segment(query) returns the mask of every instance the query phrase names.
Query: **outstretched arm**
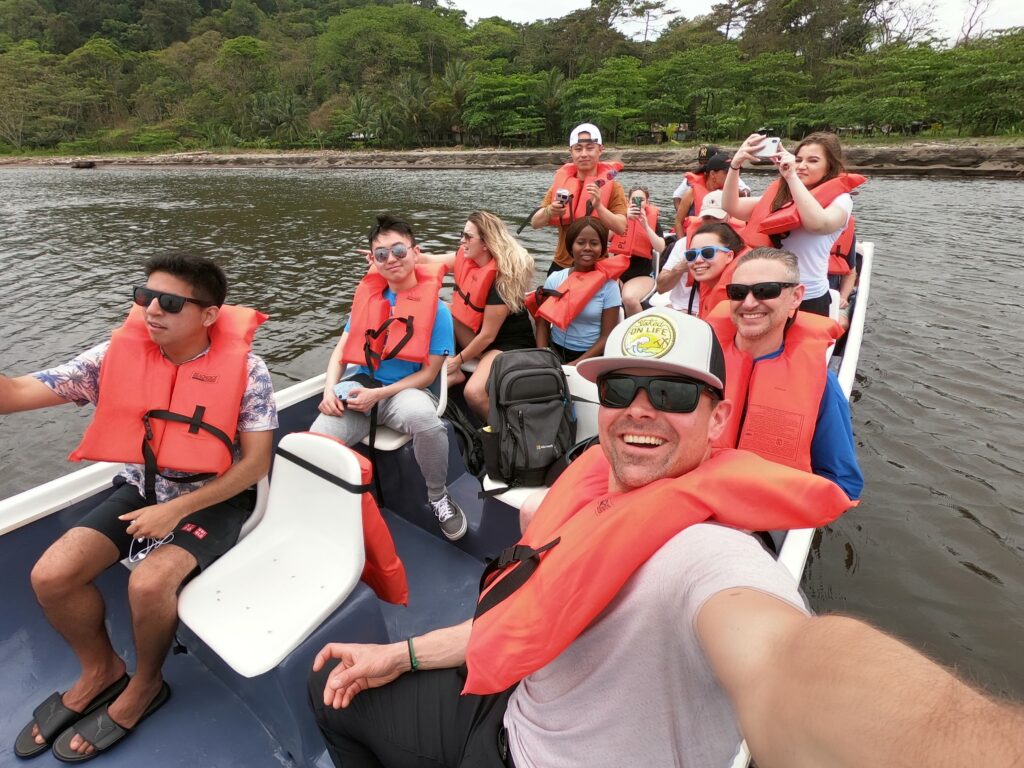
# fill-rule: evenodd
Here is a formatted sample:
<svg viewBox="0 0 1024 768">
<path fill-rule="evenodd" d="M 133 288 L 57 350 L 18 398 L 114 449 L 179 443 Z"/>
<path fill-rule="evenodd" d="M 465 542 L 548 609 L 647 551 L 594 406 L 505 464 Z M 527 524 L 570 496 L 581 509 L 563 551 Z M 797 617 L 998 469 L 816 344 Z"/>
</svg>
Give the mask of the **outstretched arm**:
<svg viewBox="0 0 1024 768">
<path fill-rule="evenodd" d="M 0 375 L 0 414 L 6 414 L 58 405 L 69 402 L 33 376 L 22 376 L 14 378 Z"/>
<path fill-rule="evenodd" d="M 1024 760 L 1024 710 L 1008 703 L 993 701 L 954 677 L 951 673 L 895 639 L 855 619 L 833 616 L 810 619 L 780 600 L 753 589 L 736 588 L 717 593 L 706 602 L 697 615 L 696 629 L 709 660 L 734 705 L 752 753 L 761 767 L 878 766 L 1020 766 Z"/>
<path fill-rule="evenodd" d="M 313 672 L 319 671 L 332 659 L 340 659 L 339 663 L 329 675 L 324 690 L 324 705 L 338 709 L 347 707 L 360 692 L 385 685 L 411 669 L 409 649 L 406 641 L 384 645 L 330 643 L 320 651 L 313 663 Z M 420 670 L 456 667 L 464 663 L 473 620 L 467 620 L 461 624 L 437 630 L 416 638 L 412 641 Z"/>
</svg>

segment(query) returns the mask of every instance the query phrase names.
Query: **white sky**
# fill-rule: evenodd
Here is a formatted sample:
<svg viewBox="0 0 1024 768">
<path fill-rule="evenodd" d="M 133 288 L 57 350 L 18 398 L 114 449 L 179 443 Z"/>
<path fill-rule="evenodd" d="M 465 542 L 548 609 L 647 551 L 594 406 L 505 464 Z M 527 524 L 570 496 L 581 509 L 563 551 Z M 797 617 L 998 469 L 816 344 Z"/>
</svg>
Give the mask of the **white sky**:
<svg viewBox="0 0 1024 768">
<path fill-rule="evenodd" d="M 517 22 L 525 22 L 548 18 L 557 18 L 577 9 L 589 7 L 589 0 L 518 0 L 514 3 L 498 5 L 491 0 L 452 0 L 455 6 L 467 12 L 469 21 L 496 15 Z M 990 8 L 984 18 L 983 27 L 988 30 L 1024 25 L 1024 3 L 1019 0 L 992 0 Z M 959 33 L 968 0 L 936 0 L 935 6 L 938 31 L 943 35 L 955 39 Z M 688 19 L 706 13 L 717 0 L 669 0 L 668 7 L 680 10 Z"/>
</svg>

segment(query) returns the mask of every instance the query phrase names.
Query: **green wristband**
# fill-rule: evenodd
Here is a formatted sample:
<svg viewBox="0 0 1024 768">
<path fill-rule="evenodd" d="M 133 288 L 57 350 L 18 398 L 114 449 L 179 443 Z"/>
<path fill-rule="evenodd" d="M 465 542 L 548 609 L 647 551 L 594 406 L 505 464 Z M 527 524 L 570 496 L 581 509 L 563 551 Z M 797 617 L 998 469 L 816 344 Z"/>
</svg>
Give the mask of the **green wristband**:
<svg viewBox="0 0 1024 768">
<path fill-rule="evenodd" d="M 407 640 L 408 651 L 411 671 L 417 671 L 419 668 L 419 662 L 415 654 L 412 635 Z"/>
</svg>

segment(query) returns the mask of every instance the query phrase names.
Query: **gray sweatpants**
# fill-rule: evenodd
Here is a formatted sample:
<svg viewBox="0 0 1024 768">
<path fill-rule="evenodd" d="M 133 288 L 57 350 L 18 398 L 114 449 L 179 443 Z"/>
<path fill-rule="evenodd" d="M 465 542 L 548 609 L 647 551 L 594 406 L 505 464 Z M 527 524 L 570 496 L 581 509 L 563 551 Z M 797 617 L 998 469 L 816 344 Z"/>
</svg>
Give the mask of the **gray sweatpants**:
<svg viewBox="0 0 1024 768">
<path fill-rule="evenodd" d="M 405 389 L 393 396 L 378 403 L 378 423 L 411 435 L 414 454 L 426 483 L 428 500 L 435 501 L 445 495 L 448 466 L 448 438 L 446 429 L 437 415 L 437 402 L 428 390 Z M 369 434 L 370 426 L 369 414 L 346 409 L 342 417 L 320 414 L 311 426 L 310 430 L 333 436 L 349 446 L 356 444 Z"/>
</svg>

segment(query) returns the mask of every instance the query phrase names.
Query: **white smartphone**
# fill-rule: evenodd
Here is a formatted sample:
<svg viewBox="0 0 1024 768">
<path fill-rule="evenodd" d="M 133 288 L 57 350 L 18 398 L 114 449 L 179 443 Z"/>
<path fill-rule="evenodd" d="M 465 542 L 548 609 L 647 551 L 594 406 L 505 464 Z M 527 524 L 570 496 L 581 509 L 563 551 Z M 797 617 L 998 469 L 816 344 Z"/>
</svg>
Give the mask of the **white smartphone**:
<svg viewBox="0 0 1024 768">
<path fill-rule="evenodd" d="M 754 155 L 759 158 L 769 158 L 775 155 L 779 152 L 780 141 L 780 137 L 766 137 L 765 141 L 761 149 Z"/>
</svg>

